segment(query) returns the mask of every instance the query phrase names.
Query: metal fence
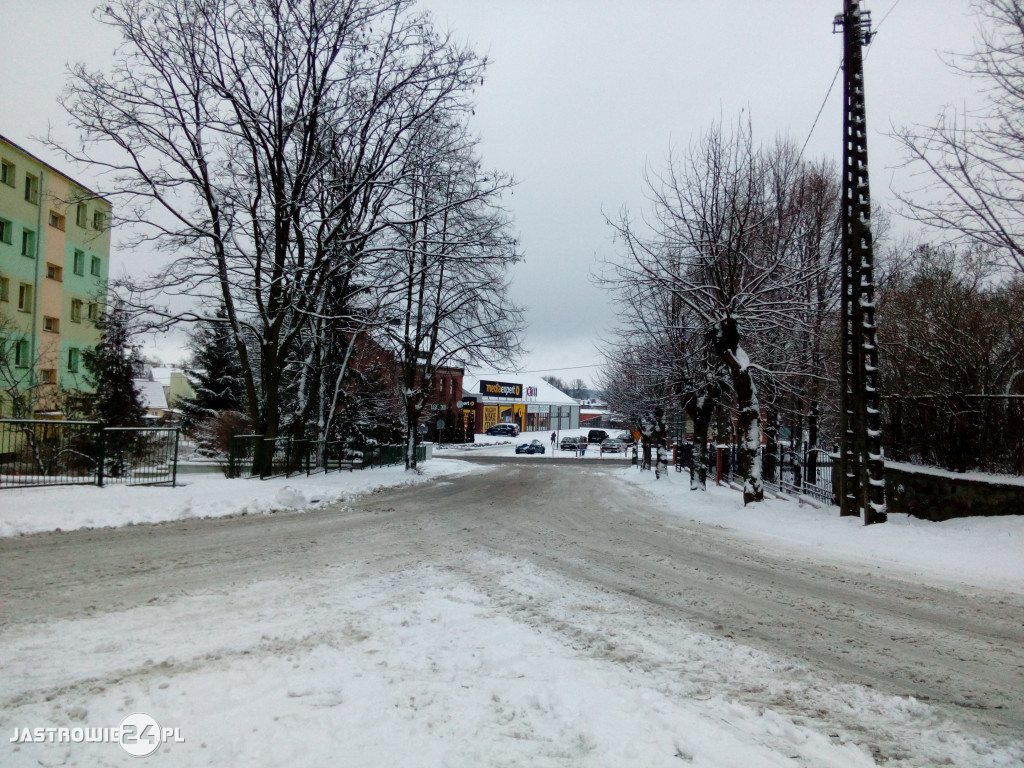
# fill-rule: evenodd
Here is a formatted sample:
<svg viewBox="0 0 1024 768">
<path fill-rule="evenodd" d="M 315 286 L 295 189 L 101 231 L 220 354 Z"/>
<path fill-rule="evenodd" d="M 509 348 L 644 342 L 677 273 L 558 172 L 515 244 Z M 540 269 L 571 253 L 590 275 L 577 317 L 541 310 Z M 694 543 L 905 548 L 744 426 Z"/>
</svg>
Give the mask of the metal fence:
<svg viewBox="0 0 1024 768">
<path fill-rule="evenodd" d="M 252 478 L 269 479 L 277 477 L 290 477 L 302 474 L 308 475 L 353 468 L 353 461 L 344 458 L 342 441 L 313 440 L 284 437 L 267 439 L 262 435 L 232 435 L 229 441 L 228 478 Z"/>
<path fill-rule="evenodd" d="M 366 447 L 363 453 L 363 467 L 367 468 L 389 466 L 404 464 L 406 457 L 406 446 L 399 444 L 379 444 Z M 422 462 L 426 460 L 426 447 L 420 444 L 416 449 L 416 462 Z"/>
<path fill-rule="evenodd" d="M 96 422 L 0 419 L 0 488 L 70 485 L 176 485 L 179 432 L 178 428 L 110 428 Z"/>
<path fill-rule="evenodd" d="M 760 449 L 762 464 L 762 475 L 764 486 L 767 490 L 794 496 L 805 495 L 827 504 L 836 503 L 833 487 L 834 456 L 822 449 L 814 448 L 797 451 L 780 444 L 774 452 L 767 452 L 764 446 Z M 711 446 L 708 453 L 707 474 L 709 481 L 728 483 L 743 480 L 739 470 L 739 451 L 736 445 Z M 693 445 L 688 443 L 674 445 L 675 464 L 677 471 L 693 467 Z"/>
</svg>

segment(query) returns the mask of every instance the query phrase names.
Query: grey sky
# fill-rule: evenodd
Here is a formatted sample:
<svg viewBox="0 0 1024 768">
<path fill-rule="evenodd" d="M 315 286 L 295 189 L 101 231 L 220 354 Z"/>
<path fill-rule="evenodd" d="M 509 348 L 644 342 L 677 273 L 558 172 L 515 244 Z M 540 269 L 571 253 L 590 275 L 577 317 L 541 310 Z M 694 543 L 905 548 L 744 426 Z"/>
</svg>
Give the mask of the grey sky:
<svg viewBox="0 0 1024 768">
<path fill-rule="evenodd" d="M 512 172 L 520 183 L 508 202 L 516 218 L 526 259 L 514 273 L 514 297 L 530 307 L 525 369 L 593 380 L 594 368 L 558 369 L 599 364 L 595 343 L 612 321 L 606 296 L 590 283 L 595 261 L 615 253 L 601 213 L 615 214 L 622 205 L 641 211 L 643 168 L 660 166 L 670 146 L 683 147 L 714 120 L 734 121 L 741 109 L 750 112 L 758 140 L 785 133 L 804 143 L 841 58 L 841 40 L 832 34 L 832 17 L 841 10 L 842 0 L 614 0 L 423 0 L 441 26 L 450 28 L 492 61 L 475 113 L 485 164 Z M 930 121 L 945 104 L 971 101 L 974 84 L 949 72 L 938 53 L 970 50 L 975 27 L 966 0 L 870 0 L 863 5 L 872 11 L 876 27 L 893 7 L 868 53 L 866 75 L 873 191 L 880 203 L 888 202 L 890 184 L 906 191 L 913 180 L 892 168 L 901 160 L 886 132 L 893 125 Z M 90 171 L 69 166 L 28 138 L 45 132 L 48 120 L 60 133 L 65 119 L 55 100 L 63 85 L 65 63 L 79 59 L 106 69 L 117 38 L 91 18 L 88 0 L 6 0 L 0 131 L 87 184 Z M 836 83 L 808 146 L 807 156 L 839 158 L 841 81 Z M 136 262 L 131 253 L 114 256 L 115 272 Z M 173 360 L 177 343 L 165 340 L 155 346 Z"/>
</svg>

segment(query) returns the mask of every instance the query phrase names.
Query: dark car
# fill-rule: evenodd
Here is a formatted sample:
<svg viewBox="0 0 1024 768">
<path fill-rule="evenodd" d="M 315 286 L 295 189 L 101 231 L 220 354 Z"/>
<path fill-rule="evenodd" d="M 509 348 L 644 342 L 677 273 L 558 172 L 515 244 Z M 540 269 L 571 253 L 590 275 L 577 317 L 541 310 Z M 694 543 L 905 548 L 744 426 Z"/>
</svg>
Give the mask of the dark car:
<svg viewBox="0 0 1024 768">
<path fill-rule="evenodd" d="M 517 446 L 515 452 L 517 454 L 545 454 L 546 450 L 544 444 L 540 441 L 535 439 L 528 443 L 523 443 Z"/>
<path fill-rule="evenodd" d="M 561 439 L 559 447 L 562 450 L 570 450 L 574 451 L 578 450 L 578 446 L 580 441 L 580 437 L 565 437 Z"/>
<path fill-rule="evenodd" d="M 623 441 L 627 447 L 631 446 L 635 444 L 635 439 L 631 431 L 625 431 L 617 435 L 617 439 Z"/>
<path fill-rule="evenodd" d="M 518 425 L 514 424 L 500 423 L 492 426 L 486 430 L 485 434 L 489 436 L 509 436 L 513 437 L 518 436 L 519 432 Z"/>
<path fill-rule="evenodd" d="M 591 429 L 588 434 L 587 439 L 588 443 L 594 444 L 595 443 L 600 443 L 609 437 L 608 433 L 606 431 L 598 429 Z"/>
</svg>

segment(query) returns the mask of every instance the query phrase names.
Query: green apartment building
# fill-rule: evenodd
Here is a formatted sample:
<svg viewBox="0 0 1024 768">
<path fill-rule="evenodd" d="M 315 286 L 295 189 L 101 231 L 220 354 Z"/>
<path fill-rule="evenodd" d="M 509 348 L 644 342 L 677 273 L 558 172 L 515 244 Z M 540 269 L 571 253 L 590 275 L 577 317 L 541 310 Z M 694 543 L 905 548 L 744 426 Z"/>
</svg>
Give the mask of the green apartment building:
<svg viewBox="0 0 1024 768">
<path fill-rule="evenodd" d="M 109 266 L 111 205 L 105 200 L 0 134 L 0 418 L 49 412 L 52 417 L 60 417 L 61 392 L 86 391 L 82 351 L 97 344 L 100 335 L 94 321 L 102 312 Z"/>
</svg>

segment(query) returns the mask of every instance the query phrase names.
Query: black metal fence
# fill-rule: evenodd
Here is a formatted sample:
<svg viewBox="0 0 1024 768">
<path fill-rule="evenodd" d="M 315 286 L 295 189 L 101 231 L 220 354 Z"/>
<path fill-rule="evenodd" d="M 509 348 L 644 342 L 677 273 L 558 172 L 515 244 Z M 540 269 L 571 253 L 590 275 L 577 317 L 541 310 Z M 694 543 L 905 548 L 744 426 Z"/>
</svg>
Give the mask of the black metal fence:
<svg viewBox="0 0 1024 768">
<path fill-rule="evenodd" d="M 178 428 L 110 428 L 96 422 L 0 419 L 0 489 L 20 487 L 74 485 L 176 485 L 179 436 Z"/>
<path fill-rule="evenodd" d="M 405 464 L 406 450 L 406 445 L 373 445 L 366 448 L 363 454 L 363 466 L 368 468 Z M 421 445 L 416 447 L 416 462 L 426 461 L 426 447 Z"/>
<path fill-rule="evenodd" d="M 767 490 L 794 496 L 804 495 L 828 504 L 836 503 L 833 488 L 833 468 L 835 459 L 829 452 L 816 448 L 797 450 L 779 444 L 774 452 L 767 451 L 763 446 L 760 450 L 763 482 Z M 737 445 L 719 446 L 710 445 L 708 453 L 707 474 L 709 482 L 729 483 L 742 480 L 739 468 L 739 450 Z M 675 464 L 677 471 L 693 468 L 693 444 L 683 443 L 674 446 Z"/>
<path fill-rule="evenodd" d="M 270 479 L 276 477 L 290 477 L 301 474 L 309 475 L 320 472 L 324 473 L 346 469 L 351 470 L 355 467 L 367 468 L 397 465 L 405 463 L 405 445 L 373 445 L 354 455 L 349 456 L 341 441 L 311 440 L 286 437 L 267 439 L 262 435 L 245 435 L 232 435 L 229 441 L 227 477 Z M 417 446 L 417 461 L 424 461 L 426 457 L 426 446 Z"/>
<path fill-rule="evenodd" d="M 284 437 L 267 439 L 262 435 L 232 435 L 229 441 L 227 476 L 231 478 L 251 478 L 270 479 L 276 477 L 290 477 L 302 474 L 308 475 L 354 468 L 353 462 L 344 456 L 342 441 L 313 440 Z"/>
</svg>

